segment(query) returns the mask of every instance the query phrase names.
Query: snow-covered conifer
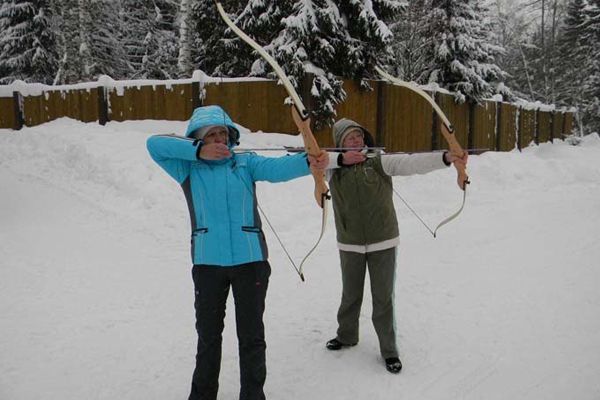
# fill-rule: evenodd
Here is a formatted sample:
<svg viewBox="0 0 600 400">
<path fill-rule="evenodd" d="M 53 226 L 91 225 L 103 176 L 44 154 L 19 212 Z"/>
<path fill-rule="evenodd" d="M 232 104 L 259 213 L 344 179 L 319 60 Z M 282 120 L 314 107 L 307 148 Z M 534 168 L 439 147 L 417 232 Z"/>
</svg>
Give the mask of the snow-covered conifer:
<svg viewBox="0 0 600 400">
<path fill-rule="evenodd" d="M 557 101 L 563 105 L 582 106 L 583 87 L 588 78 L 586 70 L 589 67 L 590 61 L 588 57 L 588 47 L 584 37 L 585 9 L 587 5 L 586 0 L 570 0 L 567 5 L 565 17 L 557 41 L 558 53 L 559 55 L 557 69 Z"/>
<path fill-rule="evenodd" d="M 4 0 L 0 5 L 0 49 L 0 83 L 9 83 L 17 79 L 32 82 L 52 83 L 52 79 L 58 67 L 58 60 L 57 40 L 54 32 L 51 28 L 54 22 L 52 10 L 47 1 Z"/>
<path fill-rule="evenodd" d="M 310 1 L 296 2 L 292 14 L 284 19 L 285 27 L 271 45 L 274 55 L 284 67 L 297 88 L 307 72 L 313 73 L 310 95 L 314 98 L 304 99 L 306 103 L 312 100 L 313 107 L 312 111 L 314 119 L 318 126 L 325 122 L 331 122 L 335 115 L 335 105 L 344 100 L 345 96 L 342 86 L 342 82 L 337 75 L 341 77 L 347 59 L 352 57 L 351 53 L 343 51 L 345 47 L 344 40 L 350 37 L 345 32 L 342 16 L 336 5 L 331 2 L 326 2 L 321 7 Z"/>
<path fill-rule="evenodd" d="M 339 1 L 339 9 L 345 29 L 345 34 L 348 39 L 342 49 L 350 56 L 345 66 L 345 70 L 342 76 L 364 81 L 375 64 L 387 65 L 393 57 L 391 46 L 393 34 L 385 21 L 392 20 L 398 15 L 404 6 L 403 2 L 392 0 L 366 1 L 356 0 Z"/>
<path fill-rule="evenodd" d="M 185 70 L 189 74 L 195 69 L 201 69 L 210 75 L 233 76 L 248 76 L 248 70 L 239 66 L 248 64 L 241 59 L 240 50 L 247 52 L 244 46 L 232 47 L 231 43 L 239 42 L 238 38 L 224 35 L 227 27 L 218 14 L 214 2 L 203 0 L 183 0 L 181 4 L 180 23 L 180 41 L 179 64 L 180 73 Z M 243 8 L 246 3 L 238 0 L 220 0 L 224 8 L 231 16 L 236 16 Z M 234 66 L 233 70 L 227 69 L 225 65 Z"/>
<path fill-rule="evenodd" d="M 430 51 L 433 62 L 433 67 L 429 74 L 429 81 L 437 83 L 453 92 L 457 101 L 462 102 L 469 100 L 479 101 L 496 93 L 496 84 L 502 81 L 504 73 L 496 64 L 495 57 L 502 52 L 502 48 L 491 43 L 490 36 L 489 20 L 486 15 L 485 10 L 476 0 L 432 0 L 432 9 L 430 14 L 428 28 L 432 39 Z"/>
<path fill-rule="evenodd" d="M 123 43 L 130 71 L 129 78 L 152 79 L 167 79 L 174 78 L 177 74 L 176 68 L 177 58 L 177 43 L 175 21 L 176 6 L 171 0 L 124 0 L 122 4 L 123 10 Z"/>
<path fill-rule="evenodd" d="M 57 23 L 58 29 L 57 29 L 59 64 L 59 68 L 53 80 L 53 84 L 65 84 L 78 82 L 81 78 L 82 64 L 79 54 L 79 11 L 78 0 L 55 0 L 54 2 L 56 9 Z"/>
<path fill-rule="evenodd" d="M 425 18 L 429 17 L 427 11 L 430 6 L 431 0 L 414 0 L 409 2 L 407 6 L 403 8 L 396 20 L 390 24 L 394 37 L 392 44 L 392 48 L 394 56 L 390 63 L 390 67 L 394 75 L 404 80 L 416 82 L 421 84 L 426 83 L 426 73 L 432 69 L 431 63 L 432 61 L 428 53 L 428 44 L 430 39 L 426 29 Z"/>
<path fill-rule="evenodd" d="M 279 19 L 263 16 L 266 10 L 275 10 L 283 15 L 290 14 L 281 20 L 283 24 L 277 34 L 266 47 L 283 66 L 297 88 L 306 73 L 312 73 L 312 78 L 310 94 L 313 98 L 304 100 L 314 105 L 312 112 L 317 126 L 332 122 L 335 116 L 335 106 L 345 99 L 341 78 L 356 79 L 366 88 L 366 79 L 375 62 L 386 63 L 391 55 L 389 45 L 392 35 L 383 18 L 389 18 L 400 10 L 401 2 L 386 0 L 368 2 L 353 0 L 336 2 L 304 0 L 292 3 L 290 9 L 284 7 L 285 2 L 275 2 L 269 7 L 267 1 L 258 2 L 262 7 L 257 7 L 261 12 L 255 14 L 266 29 L 262 28 L 257 34 L 266 40 L 277 28 Z M 257 59 L 253 66 L 253 74 L 269 73 L 262 60 Z M 260 23 L 248 24 L 248 28 L 256 30 Z"/>
<path fill-rule="evenodd" d="M 585 10 L 584 35 L 584 39 L 587 44 L 589 65 L 586 69 L 589 78 L 584 88 L 585 101 L 584 112 L 589 117 L 588 130 L 600 133 L 600 0 L 589 0 L 588 6 Z"/>
<path fill-rule="evenodd" d="M 108 75 L 116 79 L 120 79 L 128 76 L 127 60 L 122 46 L 120 37 L 121 33 L 120 18 L 122 11 L 119 0 L 78 0 L 78 21 L 79 25 L 78 54 L 82 67 L 80 74 L 80 80 L 94 80 L 100 75 Z"/>
<path fill-rule="evenodd" d="M 252 36 L 253 39 L 259 43 L 271 54 L 273 54 L 273 42 L 277 36 L 281 33 L 284 28 L 283 20 L 293 12 L 293 7 L 294 1 L 286 0 L 279 1 L 275 0 L 249 0 L 244 8 L 238 16 L 236 21 L 243 30 Z M 260 56 L 244 43 L 235 38 L 227 45 L 231 50 L 235 51 L 237 60 L 234 62 L 226 62 L 221 65 L 219 69 L 232 72 L 237 70 L 239 74 L 250 71 L 250 75 L 263 76 L 272 72 L 269 68 L 265 69 L 265 62 Z"/>
</svg>

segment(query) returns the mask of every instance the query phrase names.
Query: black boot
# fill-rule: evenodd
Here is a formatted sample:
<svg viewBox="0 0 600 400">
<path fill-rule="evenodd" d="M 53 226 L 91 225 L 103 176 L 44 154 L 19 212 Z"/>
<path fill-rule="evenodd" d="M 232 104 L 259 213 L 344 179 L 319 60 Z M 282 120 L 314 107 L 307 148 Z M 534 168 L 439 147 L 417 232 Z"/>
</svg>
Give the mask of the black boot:
<svg viewBox="0 0 600 400">
<path fill-rule="evenodd" d="M 329 350 L 339 350 L 346 347 L 351 347 L 356 345 L 356 343 L 350 344 L 346 344 L 341 342 L 336 338 L 329 340 L 326 344 L 326 348 Z"/>
<path fill-rule="evenodd" d="M 392 357 L 390 358 L 386 358 L 385 361 L 386 369 L 391 373 L 392 373 L 396 374 L 400 372 L 402 368 L 402 364 L 398 357 Z"/>
</svg>

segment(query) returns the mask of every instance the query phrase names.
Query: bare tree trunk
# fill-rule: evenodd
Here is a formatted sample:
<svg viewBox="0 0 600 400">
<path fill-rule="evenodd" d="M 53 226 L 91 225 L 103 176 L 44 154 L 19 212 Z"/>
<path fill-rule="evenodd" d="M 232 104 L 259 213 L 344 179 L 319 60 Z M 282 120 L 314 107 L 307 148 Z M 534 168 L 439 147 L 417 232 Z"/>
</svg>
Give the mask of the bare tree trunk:
<svg viewBox="0 0 600 400">
<path fill-rule="evenodd" d="M 552 104 L 555 104 L 556 100 L 555 86 L 556 84 L 556 67 L 555 50 L 555 46 L 557 26 L 557 0 L 554 0 L 553 6 L 552 29 L 551 45 L 550 50 L 551 70 L 550 95 Z"/>
<path fill-rule="evenodd" d="M 181 0 L 180 11 L 181 19 L 180 23 L 179 37 L 178 68 L 180 77 L 187 77 L 191 76 L 193 67 L 192 68 L 191 51 L 191 41 L 192 39 L 190 29 L 188 25 L 189 19 L 189 0 Z"/>
<path fill-rule="evenodd" d="M 530 93 L 530 98 L 532 101 L 535 100 L 534 92 L 532 84 L 532 80 L 529 73 L 527 60 L 521 44 L 519 41 L 519 48 L 522 58 L 525 72 L 529 89 Z"/>
</svg>

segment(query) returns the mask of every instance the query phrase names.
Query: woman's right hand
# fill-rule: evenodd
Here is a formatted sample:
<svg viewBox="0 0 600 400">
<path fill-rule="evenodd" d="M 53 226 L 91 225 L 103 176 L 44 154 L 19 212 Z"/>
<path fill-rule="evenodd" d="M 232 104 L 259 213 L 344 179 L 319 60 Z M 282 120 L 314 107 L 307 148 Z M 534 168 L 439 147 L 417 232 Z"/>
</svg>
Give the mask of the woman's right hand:
<svg viewBox="0 0 600 400">
<path fill-rule="evenodd" d="M 231 157 L 231 153 L 227 145 L 220 143 L 211 143 L 202 145 L 199 155 L 201 159 L 208 160 L 219 160 Z"/>
</svg>

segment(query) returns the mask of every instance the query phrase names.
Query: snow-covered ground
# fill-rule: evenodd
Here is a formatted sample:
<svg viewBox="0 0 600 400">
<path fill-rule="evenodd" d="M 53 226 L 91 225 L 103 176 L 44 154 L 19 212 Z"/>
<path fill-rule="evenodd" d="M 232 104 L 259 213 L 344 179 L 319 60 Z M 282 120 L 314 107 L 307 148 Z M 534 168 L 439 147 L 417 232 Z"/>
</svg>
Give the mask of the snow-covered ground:
<svg viewBox="0 0 600 400">
<path fill-rule="evenodd" d="M 306 283 L 299 280 L 271 232 L 266 227 L 273 270 L 267 302 L 266 320 L 268 377 L 265 390 L 269 399 L 377 399 L 478 400 L 557 399 L 598 400 L 600 396 L 600 138 L 591 135 L 578 147 L 559 141 L 508 153 L 488 153 L 470 158 L 471 184 L 463 214 L 442 229 L 435 240 L 396 198 L 402 234 L 396 284 L 397 323 L 403 370 L 399 376 L 385 372 L 370 319 L 370 293 L 366 289 L 359 346 L 339 352 L 328 352 L 323 344 L 335 335 L 340 276 L 332 219 L 321 244 L 305 267 Z M 159 400 L 187 398 L 195 353 L 193 297 L 189 255 L 189 222 L 182 190 L 146 155 L 145 140 L 152 133 L 184 132 L 185 122 L 145 121 L 96 125 L 63 119 L 17 132 L 0 129 L 0 400 L 56 399 Z M 259 201 L 297 263 L 309 249 L 319 234 L 320 214 L 312 197 L 312 179 L 307 177 L 283 184 L 259 184 Z M 461 197 L 452 168 L 421 176 L 394 179 L 395 187 L 432 226 L 459 208 Z M 236 399 L 239 387 L 233 305 L 228 304 L 219 399 Z M 247 132 L 242 138 L 242 147 L 301 145 L 298 137 Z"/>
</svg>

